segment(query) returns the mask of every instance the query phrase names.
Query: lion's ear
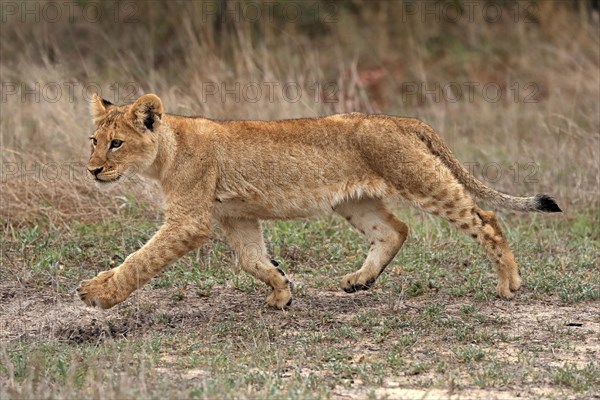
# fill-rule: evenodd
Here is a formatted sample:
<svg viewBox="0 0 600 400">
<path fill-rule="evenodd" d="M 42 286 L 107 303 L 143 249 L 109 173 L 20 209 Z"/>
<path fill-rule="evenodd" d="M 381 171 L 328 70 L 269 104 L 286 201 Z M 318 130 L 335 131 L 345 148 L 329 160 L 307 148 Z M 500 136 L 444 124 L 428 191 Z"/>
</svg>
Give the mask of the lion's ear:
<svg viewBox="0 0 600 400">
<path fill-rule="evenodd" d="M 94 94 L 91 101 L 90 105 L 90 109 L 91 115 L 95 124 L 97 125 L 101 119 L 105 116 L 108 111 L 109 107 L 113 105 L 110 101 L 101 98 L 96 94 Z"/>
<path fill-rule="evenodd" d="M 159 97 L 153 94 L 146 94 L 137 99 L 130 109 L 129 114 L 133 120 L 135 125 L 139 127 L 142 130 L 154 131 L 160 124 L 163 113 L 163 108 L 162 103 Z"/>
</svg>

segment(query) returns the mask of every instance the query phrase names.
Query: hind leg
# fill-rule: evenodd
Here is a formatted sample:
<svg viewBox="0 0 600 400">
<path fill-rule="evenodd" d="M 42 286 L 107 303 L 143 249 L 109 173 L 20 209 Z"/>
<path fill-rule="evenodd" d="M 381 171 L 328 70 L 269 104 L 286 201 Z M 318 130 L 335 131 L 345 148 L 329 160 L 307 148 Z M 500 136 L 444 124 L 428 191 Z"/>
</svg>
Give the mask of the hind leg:
<svg viewBox="0 0 600 400">
<path fill-rule="evenodd" d="M 377 278 L 397 253 L 408 236 L 408 226 L 396 218 L 393 214 L 389 212 L 381 201 L 376 199 L 362 199 L 347 201 L 335 207 L 335 212 L 341 215 L 354 227 L 367 238 L 370 244 L 368 256 L 359 270 L 343 277 L 341 285 L 344 290 L 349 293 L 370 288 Z"/>
<path fill-rule="evenodd" d="M 517 290 L 521 287 L 521 280 L 519 268 L 511 251 L 503 235 L 494 213 L 490 211 L 485 211 L 475 207 L 472 211 L 472 220 L 476 221 L 472 224 L 478 228 L 466 230 L 473 236 L 477 234 L 477 239 L 486 249 L 488 256 L 495 264 L 497 268 L 498 277 L 497 292 L 500 297 L 509 299 L 515 296 L 513 292 Z"/>
<path fill-rule="evenodd" d="M 503 235 L 494 212 L 481 210 L 473 201 L 462 186 L 453 179 L 442 180 L 441 184 L 431 191 L 429 196 L 417 202 L 422 209 L 428 212 L 442 217 L 478 241 L 485 249 L 489 259 L 495 264 L 498 276 L 497 293 L 500 297 L 509 299 L 514 297 L 514 292 L 521 287 L 521 279 L 518 266 L 510 249 Z"/>
<path fill-rule="evenodd" d="M 241 267 L 245 271 L 270 286 L 274 290 L 267 298 L 267 302 L 270 306 L 281 309 L 291 304 L 292 300 L 292 284 L 287 278 L 283 270 L 274 266 L 268 257 L 261 230 L 259 221 L 254 219 L 244 219 L 224 218 L 218 222 L 223 229 L 229 243 L 233 247 Z"/>
<path fill-rule="evenodd" d="M 498 296 L 508 299 L 515 297 L 513 292 L 519 289 L 522 281 L 520 275 L 519 268 L 502 232 L 494 213 L 490 211 L 485 211 L 474 205 L 466 214 L 469 215 L 470 223 L 466 221 L 460 224 L 460 228 L 480 243 L 485 249 L 489 259 L 495 264 L 498 278 L 497 289 Z"/>
</svg>

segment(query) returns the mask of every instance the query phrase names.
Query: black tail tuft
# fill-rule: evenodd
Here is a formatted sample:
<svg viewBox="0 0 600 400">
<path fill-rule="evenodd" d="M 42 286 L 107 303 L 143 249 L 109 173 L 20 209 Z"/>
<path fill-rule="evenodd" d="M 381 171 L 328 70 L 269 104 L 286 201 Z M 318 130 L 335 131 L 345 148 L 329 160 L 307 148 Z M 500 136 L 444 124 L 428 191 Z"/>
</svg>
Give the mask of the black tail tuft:
<svg viewBox="0 0 600 400">
<path fill-rule="evenodd" d="M 553 198 L 547 195 L 541 194 L 535 195 L 536 203 L 536 210 L 542 212 L 562 212 L 562 211 Z"/>
</svg>

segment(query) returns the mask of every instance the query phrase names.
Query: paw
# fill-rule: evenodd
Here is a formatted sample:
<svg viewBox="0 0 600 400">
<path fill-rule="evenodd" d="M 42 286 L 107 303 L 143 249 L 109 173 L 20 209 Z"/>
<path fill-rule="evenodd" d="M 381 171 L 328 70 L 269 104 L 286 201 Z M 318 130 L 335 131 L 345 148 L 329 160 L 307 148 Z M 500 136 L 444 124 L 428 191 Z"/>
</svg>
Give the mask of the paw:
<svg viewBox="0 0 600 400">
<path fill-rule="evenodd" d="M 519 274 L 520 273 L 517 273 L 513 275 L 510 280 L 509 286 L 512 291 L 516 291 L 519 290 L 522 284 L 522 280 Z"/>
<path fill-rule="evenodd" d="M 506 299 L 511 299 L 515 297 L 515 292 L 521 287 L 522 281 L 518 269 L 510 273 L 508 277 L 499 278 L 497 286 L 497 293 L 499 297 Z"/>
<path fill-rule="evenodd" d="M 368 279 L 361 278 L 361 275 L 356 272 L 347 275 L 342 278 L 341 282 L 341 286 L 344 291 L 348 293 L 353 293 L 360 290 L 367 290 L 371 288 L 375 281 L 375 279 Z"/>
<path fill-rule="evenodd" d="M 286 278 L 287 286 L 283 289 L 273 289 L 273 291 L 267 298 L 267 304 L 274 308 L 280 309 L 284 309 L 290 306 L 292 302 L 293 283 Z"/>
<path fill-rule="evenodd" d="M 502 298 L 505 299 L 510 299 L 514 298 L 515 295 L 510 289 L 509 279 L 503 279 L 503 280 L 499 280 L 497 286 L 497 295 Z"/>
<path fill-rule="evenodd" d="M 81 300 L 88 305 L 94 307 L 99 307 L 105 309 L 110 308 L 126 299 L 130 293 L 122 290 L 118 287 L 115 278 L 115 273 L 116 269 L 111 270 L 102 272 L 92 279 L 82 281 L 80 285 L 77 289 L 77 292 Z"/>
</svg>

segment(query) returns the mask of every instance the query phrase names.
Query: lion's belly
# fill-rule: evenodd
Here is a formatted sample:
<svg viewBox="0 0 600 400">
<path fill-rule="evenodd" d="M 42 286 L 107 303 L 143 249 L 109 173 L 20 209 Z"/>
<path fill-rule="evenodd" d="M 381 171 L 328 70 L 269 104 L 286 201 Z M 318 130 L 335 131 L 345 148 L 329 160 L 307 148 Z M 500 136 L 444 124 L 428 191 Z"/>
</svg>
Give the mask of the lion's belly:
<svg viewBox="0 0 600 400">
<path fill-rule="evenodd" d="M 214 213 L 217 218 L 222 217 L 245 218 L 253 218 L 265 220 L 270 219 L 288 219 L 309 217 L 327 209 L 327 207 L 320 207 L 315 204 L 306 204 L 302 207 L 302 202 L 291 202 L 285 205 L 266 204 L 263 202 L 259 202 L 240 200 L 226 200 L 228 201 L 216 202 L 214 205 Z"/>
<path fill-rule="evenodd" d="M 393 194 L 393 190 L 383 179 L 364 179 L 348 181 L 318 187 L 297 187 L 292 190 L 285 188 L 270 187 L 257 194 L 247 194 L 243 195 L 233 192 L 218 192 L 214 204 L 214 214 L 216 218 L 223 217 L 269 219 L 289 219 L 310 217 L 321 212 L 331 212 L 335 206 L 347 200 L 368 197 L 384 198 Z"/>
</svg>

